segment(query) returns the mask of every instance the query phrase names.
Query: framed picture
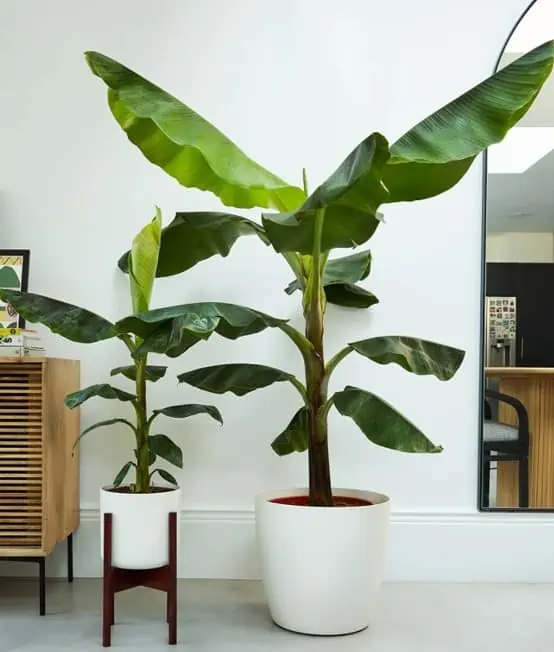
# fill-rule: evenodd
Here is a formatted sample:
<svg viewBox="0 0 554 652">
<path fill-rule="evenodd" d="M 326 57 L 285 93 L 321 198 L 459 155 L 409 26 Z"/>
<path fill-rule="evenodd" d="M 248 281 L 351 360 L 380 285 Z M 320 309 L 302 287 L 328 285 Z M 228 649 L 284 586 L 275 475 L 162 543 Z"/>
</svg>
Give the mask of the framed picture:
<svg viewBox="0 0 554 652">
<path fill-rule="evenodd" d="M 24 291 L 28 291 L 28 281 L 30 254 L 30 250 L 0 249 L 0 288 L 5 289 L 11 289 Z M 25 328 L 25 320 L 17 314 L 10 305 L 5 304 L 0 301 L 0 328 Z"/>
</svg>

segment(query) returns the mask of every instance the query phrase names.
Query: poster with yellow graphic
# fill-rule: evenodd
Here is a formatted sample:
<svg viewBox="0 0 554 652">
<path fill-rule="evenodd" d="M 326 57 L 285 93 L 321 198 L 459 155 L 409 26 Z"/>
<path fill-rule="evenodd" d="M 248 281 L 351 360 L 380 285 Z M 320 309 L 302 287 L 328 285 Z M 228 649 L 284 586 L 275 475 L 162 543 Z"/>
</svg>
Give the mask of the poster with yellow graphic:
<svg viewBox="0 0 554 652">
<path fill-rule="evenodd" d="M 27 291 L 28 280 L 29 254 L 28 250 L 0 250 L 0 288 L 14 290 Z M 10 305 L 0 301 L 0 328 L 23 328 L 25 325 L 24 321 Z"/>
</svg>

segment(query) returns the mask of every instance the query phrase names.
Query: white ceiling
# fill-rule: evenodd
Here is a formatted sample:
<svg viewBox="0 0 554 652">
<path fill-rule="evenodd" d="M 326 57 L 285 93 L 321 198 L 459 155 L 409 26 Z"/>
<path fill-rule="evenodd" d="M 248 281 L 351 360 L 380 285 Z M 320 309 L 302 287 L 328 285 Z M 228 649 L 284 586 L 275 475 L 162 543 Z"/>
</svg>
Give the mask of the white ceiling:
<svg viewBox="0 0 554 652">
<path fill-rule="evenodd" d="M 507 231 L 514 232 L 554 232 L 554 152 L 550 152 L 526 171 L 519 174 L 489 174 L 487 188 L 487 230 L 497 232 Z M 534 47 L 554 37 L 554 0 L 538 0 L 520 24 L 508 44 L 500 65 L 504 66 Z M 532 108 L 518 125 L 522 127 L 554 127 L 554 75 L 546 83 Z"/>
<path fill-rule="evenodd" d="M 521 174 L 489 174 L 487 192 L 487 231 L 504 232 L 554 232 L 554 151 L 550 153 L 525 172 Z"/>
</svg>

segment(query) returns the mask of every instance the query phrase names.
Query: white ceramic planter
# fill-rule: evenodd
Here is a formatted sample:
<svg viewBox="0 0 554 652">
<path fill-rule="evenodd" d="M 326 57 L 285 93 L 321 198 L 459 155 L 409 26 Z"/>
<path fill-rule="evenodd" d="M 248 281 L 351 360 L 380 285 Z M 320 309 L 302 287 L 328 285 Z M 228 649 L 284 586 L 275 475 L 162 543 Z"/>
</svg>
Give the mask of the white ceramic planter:
<svg viewBox="0 0 554 652">
<path fill-rule="evenodd" d="M 271 616 L 276 624 L 291 631 L 315 635 L 337 635 L 353 633 L 365 629 L 369 624 L 384 572 L 390 509 L 388 496 L 372 492 L 341 489 L 334 489 L 335 496 L 354 497 L 369 500 L 374 504 L 366 506 L 325 508 L 287 505 L 270 502 L 276 498 L 304 495 L 308 493 L 306 489 L 290 489 L 283 491 L 264 493 L 256 497 L 256 526 L 262 566 L 263 580 Z"/>
<path fill-rule="evenodd" d="M 160 568 L 169 562 L 168 548 L 169 537 L 168 530 L 168 513 L 177 512 L 177 538 L 179 550 L 181 489 L 171 489 L 167 491 L 144 494 L 121 493 L 110 491 L 108 487 L 101 489 L 100 496 L 101 524 L 101 553 L 103 558 L 104 526 L 104 513 L 112 513 L 112 564 L 118 568 L 137 569 Z"/>
</svg>

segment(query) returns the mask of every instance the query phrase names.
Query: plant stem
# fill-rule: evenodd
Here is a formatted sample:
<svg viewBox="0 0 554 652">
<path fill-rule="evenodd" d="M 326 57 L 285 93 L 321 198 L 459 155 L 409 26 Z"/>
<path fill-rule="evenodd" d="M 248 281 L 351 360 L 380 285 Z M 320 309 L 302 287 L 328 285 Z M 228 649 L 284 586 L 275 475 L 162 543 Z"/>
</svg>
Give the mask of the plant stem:
<svg viewBox="0 0 554 652">
<path fill-rule="evenodd" d="M 304 291 L 305 283 L 303 272 L 301 256 L 295 252 L 284 252 L 282 255 L 294 274 L 303 292 Z M 277 211 L 284 213 L 292 211 L 294 207 L 288 206 L 276 197 L 275 199 Z"/>
<path fill-rule="evenodd" d="M 303 271 L 301 258 L 298 253 L 292 252 L 286 252 L 282 254 L 295 276 L 295 277 L 299 284 L 301 289 L 303 290 L 305 286 L 305 280 L 303 275 Z"/>
<path fill-rule="evenodd" d="M 307 197 L 309 194 L 308 184 L 307 173 L 306 168 L 302 168 L 302 175 L 303 189 Z"/>
<path fill-rule="evenodd" d="M 313 348 L 305 358 L 306 382 L 308 404 L 308 437 L 309 445 L 308 452 L 309 474 L 309 504 L 313 506 L 329 506 L 333 505 L 328 446 L 326 413 L 320 411 L 326 402 L 325 362 L 323 344 L 325 301 L 322 280 L 324 261 L 321 250 L 321 243 L 324 219 L 324 209 L 317 212 L 314 234 L 314 244 L 309 278 L 304 296 L 304 311 L 306 326 L 306 336 Z"/>
<path fill-rule="evenodd" d="M 306 336 L 287 323 L 283 323 L 278 326 L 291 340 L 297 347 L 305 360 L 307 360 L 310 354 L 313 350 L 313 346 Z"/>
<path fill-rule="evenodd" d="M 343 359 L 353 351 L 353 350 L 349 345 L 341 350 L 330 359 L 326 366 L 326 375 L 327 381 L 334 370 Z"/>
<path fill-rule="evenodd" d="M 146 357 L 138 359 L 135 363 L 136 371 L 136 389 L 137 401 L 136 405 L 137 423 L 137 447 L 136 451 L 137 461 L 135 491 L 137 493 L 148 493 L 150 489 L 149 464 L 148 433 L 149 426 L 147 416 L 146 383 Z"/>
<path fill-rule="evenodd" d="M 307 368 L 308 424 L 308 434 L 309 444 L 308 453 L 309 475 L 309 504 L 313 506 L 333 506 L 328 446 L 327 427 L 327 414 L 324 408 L 326 401 L 326 395 L 323 388 L 323 365 L 320 355 L 314 355 L 311 363 Z"/>
<path fill-rule="evenodd" d="M 117 337 L 122 341 L 123 341 L 131 355 L 133 355 L 135 350 L 135 347 L 132 338 L 129 334 L 122 334 Z"/>
<path fill-rule="evenodd" d="M 307 403 L 307 398 L 306 389 L 302 383 L 296 378 L 292 377 L 289 379 L 291 383 L 297 390 L 305 403 Z"/>
</svg>

